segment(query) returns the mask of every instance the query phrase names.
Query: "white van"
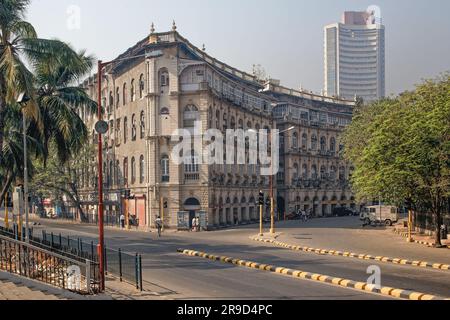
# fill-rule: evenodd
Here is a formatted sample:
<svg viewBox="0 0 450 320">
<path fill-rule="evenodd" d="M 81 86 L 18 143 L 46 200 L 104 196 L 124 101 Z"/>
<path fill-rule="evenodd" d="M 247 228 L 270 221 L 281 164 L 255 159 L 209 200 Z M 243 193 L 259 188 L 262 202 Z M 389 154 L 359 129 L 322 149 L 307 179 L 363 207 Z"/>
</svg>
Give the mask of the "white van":
<svg viewBox="0 0 450 320">
<path fill-rule="evenodd" d="M 391 226 L 399 220 L 399 209 L 394 206 L 381 206 L 369 206 L 364 208 L 360 215 L 360 220 L 364 221 L 367 226 L 373 223 L 382 223 L 388 226 Z"/>
</svg>

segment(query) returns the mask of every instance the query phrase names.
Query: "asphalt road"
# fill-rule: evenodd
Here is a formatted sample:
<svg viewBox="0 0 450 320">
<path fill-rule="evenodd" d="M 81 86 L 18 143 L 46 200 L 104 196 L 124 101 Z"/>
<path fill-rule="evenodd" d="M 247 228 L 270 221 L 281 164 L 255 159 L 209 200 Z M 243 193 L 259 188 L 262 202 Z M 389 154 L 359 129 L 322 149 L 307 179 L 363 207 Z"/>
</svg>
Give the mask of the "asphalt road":
<svg viewBox="0 0 450 320">
<path fill-rule="evenodd" d="M 200 251 L 284 267 L 366 282 L 368 277 L 367 270 L 368 266 L 377 265 L 381 268 L 381 285 L 450 297 L 450 271 L 443 271 L 375 262 L 349 258 L 296 252 L 249 240 L 249 236 L 257 234 L 257 226 L 249 226 L 216 232 L 188 233 L 166 233 L 159 240 L 155 233 L 128 232 L 106 229 L 106 244 L 112 248 L 120 248 L 129 253 L 140 252 L 143 258 L 143 273 L 146 289 L 157 292 L 170 299 L 331 299 L 390 299 L 386 297 L 306 280 L 302 280 L 270 273 L 178 254 L 176 250 L 180 248 Z M 351 218 L 311 220 L 308 225 L 299 225 L 295 222 L 280 226 L 283 233 L 281 241 L 304 241 L 312 245 L 315 239 L 320 236 L 315 244 L 327 245 L 326 249 L 344 249 L 358 253 L 377 254 L 367 250 L 399 253 L 390 239 L 383 241 L 378 237 L 376 246 L 359 248 L 358 235 L 362 240 L 368 234 L 361 232 L 357 219 Z M 96 240 L 97 229 L 93 226 L 66 224 L 58 222 L 44 221 L 42 226 L 34 226 L 37 234 L 42 227 L 49 231 L 77 236 L 86 240 Z M 433 258 L 432 262 L 446 263 L 446 251 L 420 254 L 423 249 L 418 247 L 400 258 L 409 258 L 413 255 Z M 338 243 L 350 245 L 357 244 L 352 248 L 334 248 L 332 243 L 323 242 L 324 229 L 332 241 L 334 237 L 350 239 Z M 355 247 L 366 250 L 362 252 L 354 251 Z M 382 231 L 369 230 L 368 233 Z"/>
</svg>

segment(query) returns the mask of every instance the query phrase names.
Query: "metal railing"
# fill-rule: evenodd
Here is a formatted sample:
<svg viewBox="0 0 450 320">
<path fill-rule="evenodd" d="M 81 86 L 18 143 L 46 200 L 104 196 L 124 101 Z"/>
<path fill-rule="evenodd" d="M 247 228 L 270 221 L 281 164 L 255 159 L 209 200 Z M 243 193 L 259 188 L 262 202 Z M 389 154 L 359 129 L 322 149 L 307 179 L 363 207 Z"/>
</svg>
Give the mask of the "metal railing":
<svg viewBox="0 0 450 320">
<path fill-rule="evenodd" d="M 73 259 L 18 240 L 13 239 L 7 236 L 0 235 L 0 270 L 15 274 L 39 281 L 57 287 L 82 294 L 92 294 L 99 292 L 99 267 L 98 263 L 85 259 Z"/>
<path fill-rule="evenodd" d="M 66 257 L 78 261 L 84 261 L 88 260 L 98 264 L 99 259 L 97 249 L 97 244 L 93 241 L 87 242 L 83 241 L 79 238 L 56 234 L 42 230 L 41 238 L 32 235 L 32 229 L 30 232 L 30 244 L 34 246 Z M 137 253 L 133 255 L 124 252 L 120 249 L 116 250 L 105 247 L 104 262 L 105 272 L 113 275 L 124 281 L 136 286 L 137 289 L 143 290 L 142 283 L 142 257 Z M 0 226 L 0 234 L 11 239 L 19 240 L 16 228 L 9 230 Z"/>
</svg>

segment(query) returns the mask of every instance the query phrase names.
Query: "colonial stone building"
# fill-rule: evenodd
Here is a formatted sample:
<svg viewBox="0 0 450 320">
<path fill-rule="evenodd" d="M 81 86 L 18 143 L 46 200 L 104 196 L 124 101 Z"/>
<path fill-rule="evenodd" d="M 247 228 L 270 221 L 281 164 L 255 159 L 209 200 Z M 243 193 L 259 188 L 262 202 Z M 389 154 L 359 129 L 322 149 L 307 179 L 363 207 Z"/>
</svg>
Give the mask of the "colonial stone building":
<svg viewBox="0 0 450 320">
<path fill-rule="evenodd" d="M 104 162 L 106 218 L 115 223 L 122 212 L 135 218 L 140 227 L 153 227 L 155 217 L 161 214 L 167 227 L 178 227 L 180 212 L 185 212 L 190 221 L 195 214 L 202 213 L 209 229 L 260 220 L 256 202 L 261 189 L 269 196 L 269 177 L 260 175 L 260 165 L 202 164 L 200 155 L 192 152 L 182 164 L 177 164 L 171 156 L 176 143 L 170 138 L 176 129 L 193 130 L 195 121 L 200 121 L 203 129 L 218 129 L 224 133 L 228 129 L 257 130 L 295 126 L 295 130 L 283 134 L 282 140 L 281 172 L 274 179 L 279 211 L 283 213 L 296 207 L 313 208 L 317 215 L 329 213 L 333 205 L 351 206 L 353 202 L 347 183 L 349 167 L 340 161 L 338 155 L 338 134 L 351 119 L 353 102 L 338 100 L 283 88 L 274 81 L 265 82 L 258 80 L 256 76 L 240 71 L 213 58 L 181 36 L 174 25 L 171 32 L 156 33 L 152 25 L 151 34 L 117 58 L 115 62 L 103 72 L 102 100 L 110 130 L 104 137 Z M 86 207 L 95 220 L 95 206 L 96 168 L 94 162 L 79 174 Z M 96 75 L 82 83 L 92 98 L 96 99 Z M 86 122 L 92 129 L 96 116 L 81 111 Z M 131 199 L 125 199 L 125 190 L 131 190 Z M 93 143 L 96 138 L 93 130 Z"/>
</svg>

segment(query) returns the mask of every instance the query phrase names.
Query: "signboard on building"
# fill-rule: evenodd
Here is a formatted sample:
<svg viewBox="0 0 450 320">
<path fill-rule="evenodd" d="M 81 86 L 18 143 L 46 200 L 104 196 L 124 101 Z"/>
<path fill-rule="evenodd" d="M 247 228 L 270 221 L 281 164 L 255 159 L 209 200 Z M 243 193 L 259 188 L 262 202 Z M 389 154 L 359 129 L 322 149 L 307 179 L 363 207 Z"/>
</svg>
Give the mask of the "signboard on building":
<svg viewBox="0 0 450 320">
<path fill-rule="evenodd" d="M 183 211 L 181 211 L 177 214 L 178 230 L 189 230 L 190 228 L 189 216 L 189 212 Z"/>
</svg>

